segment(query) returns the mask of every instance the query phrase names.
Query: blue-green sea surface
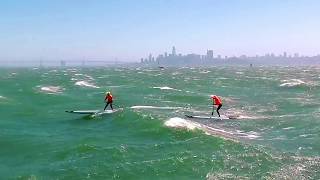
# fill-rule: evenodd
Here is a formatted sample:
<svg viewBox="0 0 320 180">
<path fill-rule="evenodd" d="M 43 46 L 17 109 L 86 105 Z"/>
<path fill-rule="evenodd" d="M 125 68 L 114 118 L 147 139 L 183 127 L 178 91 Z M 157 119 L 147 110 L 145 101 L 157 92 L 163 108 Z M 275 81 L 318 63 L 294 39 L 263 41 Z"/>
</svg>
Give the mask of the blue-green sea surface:
<svg viewBox="0 0 320 180">
<path fill-rule="evenodd" d="M 252 67 L 170 68 L 163 69 L 151 68 L 67 68 L 0 68 L 0 179 L 216 179 L 320 179 L 320 67 Z M 111 91 L 114 97 L 114 106 L 124 110 L 109 114 L 95 117 L 66 113 L 65 110 L 91 110 L 104 108 L 104 96 L 106 91 Z M 232 116 L 238 118 L 221 120 L 188 118 L 184 115 L 193 115 L 210 116 L 212 111 L 210 95 L 219 95 L 224 103 L 220 111 L 225 116 Z"/>
</svg>

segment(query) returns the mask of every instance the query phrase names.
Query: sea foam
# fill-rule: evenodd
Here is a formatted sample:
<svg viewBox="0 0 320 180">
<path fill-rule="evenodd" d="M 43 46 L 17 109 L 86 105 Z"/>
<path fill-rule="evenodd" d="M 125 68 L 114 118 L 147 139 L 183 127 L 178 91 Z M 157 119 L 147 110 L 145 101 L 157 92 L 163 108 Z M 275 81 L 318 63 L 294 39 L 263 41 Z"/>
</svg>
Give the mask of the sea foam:
<svg viewBox="0 0 320 180">
<path fill-rule="evenodd" d="M 154 89 L 167 90 L 181 91 L 183 90 L 176 89 L 166 86 L 163 87 L 153 87 Z"/>
<path fill-rule="evenodd" d="M 197 123 L 190 121 L 187 120 L 182 118 L 176 117 L 172 117 L 174 118 L 171 118 L 164 123 L 165 125 L 165 126 L 169 127 L 178 128 L 183 128 L 193 130 L 197 128 L 198 128 L 202 127 Z"/>
<path fill-rule="evenodd" d="M 88 87 L 95 88 L 101 88 L 97 86 L 96 86 L 93 84 L 86 81 L 77 81 L 75 84 L 75 85 L 80 86 Z"/>
<path fill-rule="evenodd" d="M 64 90 L 62 87 L 58 86 L 41 86 L 40 89 L 41 92 L 44 92 L 50 94 L 62 93 L 63 89 Z"/>
<path fill-rule="evenodd" d="M 169 87 L 165 86 L 163 87 L 152 87 L 155 89 L 168 90 L 176 90 L 176 89 Z"/>
<path fill-rule="evenodd" d="M 280 87 L 293 87 L 301 85 L 306 84 L 304 81 L 297 79 L 292 79 L 288 80 L 284 80 L 282 82 L 284 83 L 280 84 Z"/>
</svg>

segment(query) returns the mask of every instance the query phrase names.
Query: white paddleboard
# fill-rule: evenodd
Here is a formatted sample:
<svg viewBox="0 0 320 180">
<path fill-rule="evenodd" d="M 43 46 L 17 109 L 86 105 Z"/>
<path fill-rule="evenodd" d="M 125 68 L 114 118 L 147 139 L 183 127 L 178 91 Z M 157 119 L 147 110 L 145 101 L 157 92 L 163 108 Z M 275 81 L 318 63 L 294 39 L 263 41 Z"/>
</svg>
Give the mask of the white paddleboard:
<svg viewBox="0 0 320 180">
<path fill-rule="evenodd" d="M 94 114 L 100 111 L 101 110 L 73 110 L 71 111 L 65 111 L 65 112 L 77 114 Z"/>
<path fill-rule="evenodd" d="M 65 112 L 77 114 L 81 114 L 94 115 L 110 114 L 114 113 L 123 109 L 121 108 L 117 109 L 111 110 L 79 110 L 65 111 Z"/>
<path fill-rule="evenodd" d="M 119 111 L 122 111 L 124 109 L 122 108 L 118 108 L 120 109 L 106 110 L 97 112 L 92 115 L 98 115 L 111 114 L 115 113 Z"/>
<path fill-rule="evenodd" d="M 219 120 L 223 120 L 232 119 L 236 119 L 235 117 L 231 117 L 225 116 L 222 115 L 221 117 L 209 116 L 205 116 L 191 115 L 184 115 L 188 118 L 193 118 L 200 119 L 204 119 Z"/>
</svg>

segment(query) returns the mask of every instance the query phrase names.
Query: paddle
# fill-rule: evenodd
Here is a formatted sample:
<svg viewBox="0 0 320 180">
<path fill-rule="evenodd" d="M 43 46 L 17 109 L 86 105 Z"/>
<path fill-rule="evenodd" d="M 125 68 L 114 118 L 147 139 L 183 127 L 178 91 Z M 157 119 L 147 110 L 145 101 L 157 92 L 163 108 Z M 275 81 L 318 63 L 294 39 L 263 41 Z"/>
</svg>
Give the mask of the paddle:
<svg viewBox="0 0 320 180">
<path fill-rule="evenodd" d="M 212 105 L 212 111 L 211 115 L 213 116 L 214 110 L 214 105 Z"/>
</svg>

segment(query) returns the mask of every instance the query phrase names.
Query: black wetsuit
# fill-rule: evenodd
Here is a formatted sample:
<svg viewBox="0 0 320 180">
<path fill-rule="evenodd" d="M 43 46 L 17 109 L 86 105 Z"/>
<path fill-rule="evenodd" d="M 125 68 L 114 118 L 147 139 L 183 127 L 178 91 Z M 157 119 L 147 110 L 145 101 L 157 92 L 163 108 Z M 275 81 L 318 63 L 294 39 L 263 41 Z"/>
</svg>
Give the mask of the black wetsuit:
<svg viewBox="0 0 320 180">
<path fill-rule="evenodd" d="M 107 101 L 107 103 L 104 109 L 105 110 L 110 103 L 111 110 L 112 109 L 113 111 L 113 105 L 112 107 L 113 99 L 113 98 L 111 94 L 109 96 L 108 94 L 105 98 L 105 101 Z"/>
<path fill-rule="evenodd" d="M 216 112 L 217 112 L 219 117 L 220 117 L 219 109 L 222 107 L 222 104 L 220 104 L 217 109 Z"/>
<path fill-rule="evenodd" d="M 222 104 L 218 105 L 218 106 L 216 110 L 217 113 L 220 118 L 220 115 L 219 110 L 222 106 Z M 213 107 L 214 109 L 214 104 Z M 213 111 L 212 114 L 213 116 Z"/>
<path fill-rule="evenodd" d="M 107 102 L 107 103 L 104 109 L 105 110 L 110 103 L 111 110 L 112 109 L 113 111 L 112 100 L 111 102 Z"/>
</svg>

